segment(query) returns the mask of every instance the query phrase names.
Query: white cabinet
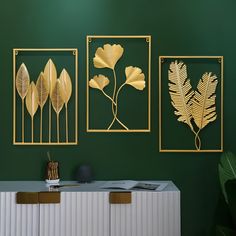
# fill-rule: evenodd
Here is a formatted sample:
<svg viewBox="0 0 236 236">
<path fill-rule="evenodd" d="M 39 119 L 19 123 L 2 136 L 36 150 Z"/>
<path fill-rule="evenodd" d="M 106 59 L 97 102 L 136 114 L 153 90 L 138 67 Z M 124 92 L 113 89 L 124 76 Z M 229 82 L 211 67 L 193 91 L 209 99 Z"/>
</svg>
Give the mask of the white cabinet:
<svg viewBox="0 0 236 236">
<path fill-rule="evenodd" d="M 104 182 L 98 181 L 91 184 L 82 185 L 78 188 L 64 188 L 60 193 L 60 204 L 16 204 L 16 192 L 39 192 L 48 190 L 43 182 L 0 182 L 0 236 L 180 236 L 180 191 L 176 188 L 172 182 L 168 182 L 168 186 L 162 192 L 150 191 L 133 191 L 129 193 L 130 199 L 128 204 L 111 204 L 110 191 L 99 188 Z M 70 182 L 64 182 L 62 184 L 72 183 Z M 115 194 L 119 200 L 119 195 Z"/>
</svg>

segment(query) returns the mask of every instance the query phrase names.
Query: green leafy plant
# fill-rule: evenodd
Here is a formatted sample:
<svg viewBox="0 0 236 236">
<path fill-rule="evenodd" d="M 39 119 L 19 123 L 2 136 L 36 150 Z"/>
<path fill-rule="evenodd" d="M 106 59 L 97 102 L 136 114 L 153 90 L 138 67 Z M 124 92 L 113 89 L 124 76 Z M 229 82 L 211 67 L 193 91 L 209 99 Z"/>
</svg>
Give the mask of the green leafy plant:
<svg viewBox="0 0 236 236">
<path fill-rule="evenodd" d="M 236 179 L 236 156 L 231 152 L 226 152 L 222 154 L 220 162 L 218 167 L 219 171 L 219 175 L 222 191 L 224 195 L 226 201 L 228 204 L 228 199 L 225 188 L 225 183 L 229 180 Z"/>
<path fill-rule="evenodd" d="M 112 120 L 108 126 L 107 130 L 110 130 L 115 122 L 116 120 L 124 129 L 129 130 L 127 126 L 118 118 L 118 98 L 120 93 L 122 89 L 125 85 L 129 85 L 133 87 L 138 90 L 143 90 L 145 87 L 145 75 L 143 74 L 141 69 L 137 67 L 129 66 L 125 68 L 125 73 L 126 79 L 117 90 L 117 79 L 115 67 L 117 63 L 122 56 L 125 49 L 120 45 L 115 44 L 111 45 L 109 44 L 105 44 L 102 49 L 100 46 L 96 51 L 95 56 L 93 59 L 94 67 L 97 68 L 107 68 L 112 70 L 114 79 L 114 83 L 113 92 L 110 97 L 104 90 L 105 87 L 109 85 L 110 81 L 106 76 L 100 74 L 93 77 L 89 82 L 89 86 L 92 88 L 97 89 L 101 91 L 103 95 L 111 101 L 111 108 L 113 116 Z"/>
</svg>

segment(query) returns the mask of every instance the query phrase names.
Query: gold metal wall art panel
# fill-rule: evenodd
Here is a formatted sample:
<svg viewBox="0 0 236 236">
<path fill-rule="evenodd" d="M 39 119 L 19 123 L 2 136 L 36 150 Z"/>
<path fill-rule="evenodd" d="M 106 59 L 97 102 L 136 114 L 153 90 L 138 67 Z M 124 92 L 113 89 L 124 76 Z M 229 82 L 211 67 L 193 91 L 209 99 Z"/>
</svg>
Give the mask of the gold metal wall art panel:
<svg viewBox="0 0 236 236">
<path fill-rule="evenodd" d="M 159 148 L 160 152 L 223 152 L 223 56 L 160 56 L 159 59 Z"/>
<path fill-rule="evenodd" d="M 151 36 L 146 35 L 144 36 L 87 36 L 87 118 L 86 120 L 87 132 L 150 132 L 151 128 L 151 74 Z"/>
<path fill-rule="evenodd" d="M 74 48 L 57 49 L 47 48 L 43 49 L 33 48 L 17 48 L 13 50 L 13 145 L 77 145 L 78 141 L 78 86 L 77 82 L 78 78 L 78 50 Z"/>
</svg>

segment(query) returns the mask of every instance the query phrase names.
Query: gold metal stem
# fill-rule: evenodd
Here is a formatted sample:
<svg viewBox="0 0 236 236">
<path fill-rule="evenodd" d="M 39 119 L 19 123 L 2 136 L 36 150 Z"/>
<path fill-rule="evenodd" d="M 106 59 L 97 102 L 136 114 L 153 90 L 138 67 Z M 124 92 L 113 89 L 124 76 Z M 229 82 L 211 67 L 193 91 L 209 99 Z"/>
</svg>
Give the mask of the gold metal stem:
<svg viewBox="0 0 236 236">
<path fill-rule="evenodd" d="M 49 144 L 51 141 L 51 101 L 49 97 Z"/>
<path fill-rule="evenodd" d="M 66 116 L 66 141 L 68 144 L 68 114 L 67 103 L 65 104 Z"/>
<path fill-rule="evenodd" d="M 118 97 L 119 93 L 125 84 L 126 83 L 122 84 L 118 90 L 116 95 L 116 99 L 115 103 L 116 105 L 116 109 L 114 113 L 113 111 L 113 115 L 114 117 L 111 123 L 108 128 L 108 130 L 110 129 L 115 121 L 116 119 L 120 125 L 121 123 L 121 127 L 122 125 L 126 130 L 130 130 L 117 118 L 118 108 L 118 102 L 117 104 L 118 100 Z"/>
<path fill-rule="evenodd" d="M 116 104 L 112 98 L 103 91 L 105 90 L 101 90 L 105 97 L 106 96 L 114 105 L 115 107 L 116 105 Z"/>
<path fill-rule="evenodd" d="M 34 140 L 34 120 L 32 116 L 31 121 L 31 141 L 33 144 Z"/>
<path fill-rule="evenodd" d="M 60 138 L 59 129 L 59 113 L 57 113 L 57 141 L 59 144 L 59 136 Z"/>
<path fill-rule="evenodd" d="M 43 123 L 42 122 L 43 116 L 42 118 L 43 110 L 41 106 L 40 117 L 40 142 L 42 142 L 42 129 Z"/>
<path fill-rule="evenodd" d="M 24 99 L 22 99 L 22 141 L 24 144 Z"/>
<path fill-rule="evenodd" d="M 199 132 L 202 130 L 200 128 L 197 133 L 195 131 L 195 146 L 197 150 L 200 150 L 201 148 L 201 141 L 199 136 Z M 198 138 L 198 142 L 197 144 L 197 140 Z"/>
</svg>

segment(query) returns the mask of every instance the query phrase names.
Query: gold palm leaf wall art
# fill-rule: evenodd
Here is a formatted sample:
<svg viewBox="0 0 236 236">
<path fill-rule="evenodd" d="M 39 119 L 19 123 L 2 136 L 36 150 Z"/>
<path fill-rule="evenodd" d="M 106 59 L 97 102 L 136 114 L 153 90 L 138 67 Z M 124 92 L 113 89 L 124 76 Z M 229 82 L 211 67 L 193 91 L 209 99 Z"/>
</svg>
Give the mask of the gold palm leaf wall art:
<svg viewBox="0 0 236 236">
<path fill-rule="evenodd" d="M 175 61 L 170 63 L 168 74 L 169 82 L 169 92 L 171 99 L 171 103 L 175 110 L 174 113 L 178 118 L 177 120 L 186 124 L 190 128 L 193 133 L 195 137 L 195 146 L 197 151 L 201 150 L 201 140 L 199 135 L 203 128 L 207 126 L 211 122 L 215 121 L 217 117 L 216 110 L 216 90 L 218 81 L 217 76 L 212 74 L 212 72 L 207 72 L 203 74 L 198 83 L 196 91 L 194 91 L 192 87 L 189 79 L 187 73 L 187 66 L 181 61 Z"/>
<path fill-rule="evenodd" d="M 29 143 L 48 144 L 52 143 L 52 139 L 56 139 L 56 143 L 60 143 L 61 141 L 60 129 L 62 126 L 65 131 L 65 138 L 63 134 L 62 140 L 65 140 L 65 144 L 70 142 L 69 138 L 68 111 L 68 105 L 73 91 L 71 78 L 68 72 L 64 67 L 61 72 L 59 78 L 57 78 L 57 73 L 56 66 L 52 60 L 53 59 L 49 59 L 43 69 L 40 73 L 36 81 L 36 86 L 34 81 L 30 81 L 30 76 L 27 67 L 24 63 L 21 64 L 17 71 L 15 79 L 15 87 L 19 96 L 22 101 L 21 106 L 22 104 L 22 126 L 21 124 L 22 129 L 21 142 L 25 143 L 24 132 L 25 134 L 24 125 L 26 116 L 29 115 L 31 122 L 31 142 L 26 142 Z M 56 117 L 56 137 L 53 137 L 52 126 L 52 114 L 55 113 Z M 36 130 L 40 130 L 38 137 L 36 137 L 35 132 L 36 124 L 34 124 L 34 117 L 39 115 L 40 121 L 39 126 Z M 60 127 L 60 113 L 64 106 L 65 104 L 65 123 Z M 48 103 L 49 108 L 48 117 L 43 115 L 44 106 Z M 49 130 L 44 129 L 43 126 L 47 121 Z M 48 134 L 48 143 L 45 139 L 45 135 L 42 133 Z M 24 111 L 24 105 L 29 113 L 27 115 Z M 51 106 L 53 109 L 52 111 Z"/>
<path fill-rule="evenodd" d="M 116 65 L 123 55 L 124 53 L 124 48 L 119 44 L 106 44 L 102 47 L 98 47 L 96 51 L 93 60 L 93 64 L 95 68 L 107 68 L 112 70 L 113 78 L 109 78 L 113 80 L 113 90 L 111 95 L 107 94 L 104 90 L 110 84 L 110 80 L 107 76 L 100 74 L 95 76 L 89 80 L 89 88 L 96 89 L 100 90 L 105 97 L 110 100 L 111 104 L 111 111 L 113 116 L 112 120 L 108 123 L 107 127 L 107 131 L 112 130 L 114 123 L 117 122 L 123 130 L 129 130 L 125 122 L 120 120 L 118 112 L 119 110 L 119 95 L 125 85 L 129 85 L 138 90 L 141 91 L 145 89 L 145 76 L 141 69 L 137 67 L 131 66 L 126 66 L 124 75 L 126 76 L 126 80 L 122 82 L 122 80 L 117 78 Z M 121 82 L 118 88 L 118 81 L 121 81 Z"/>
</svg>

